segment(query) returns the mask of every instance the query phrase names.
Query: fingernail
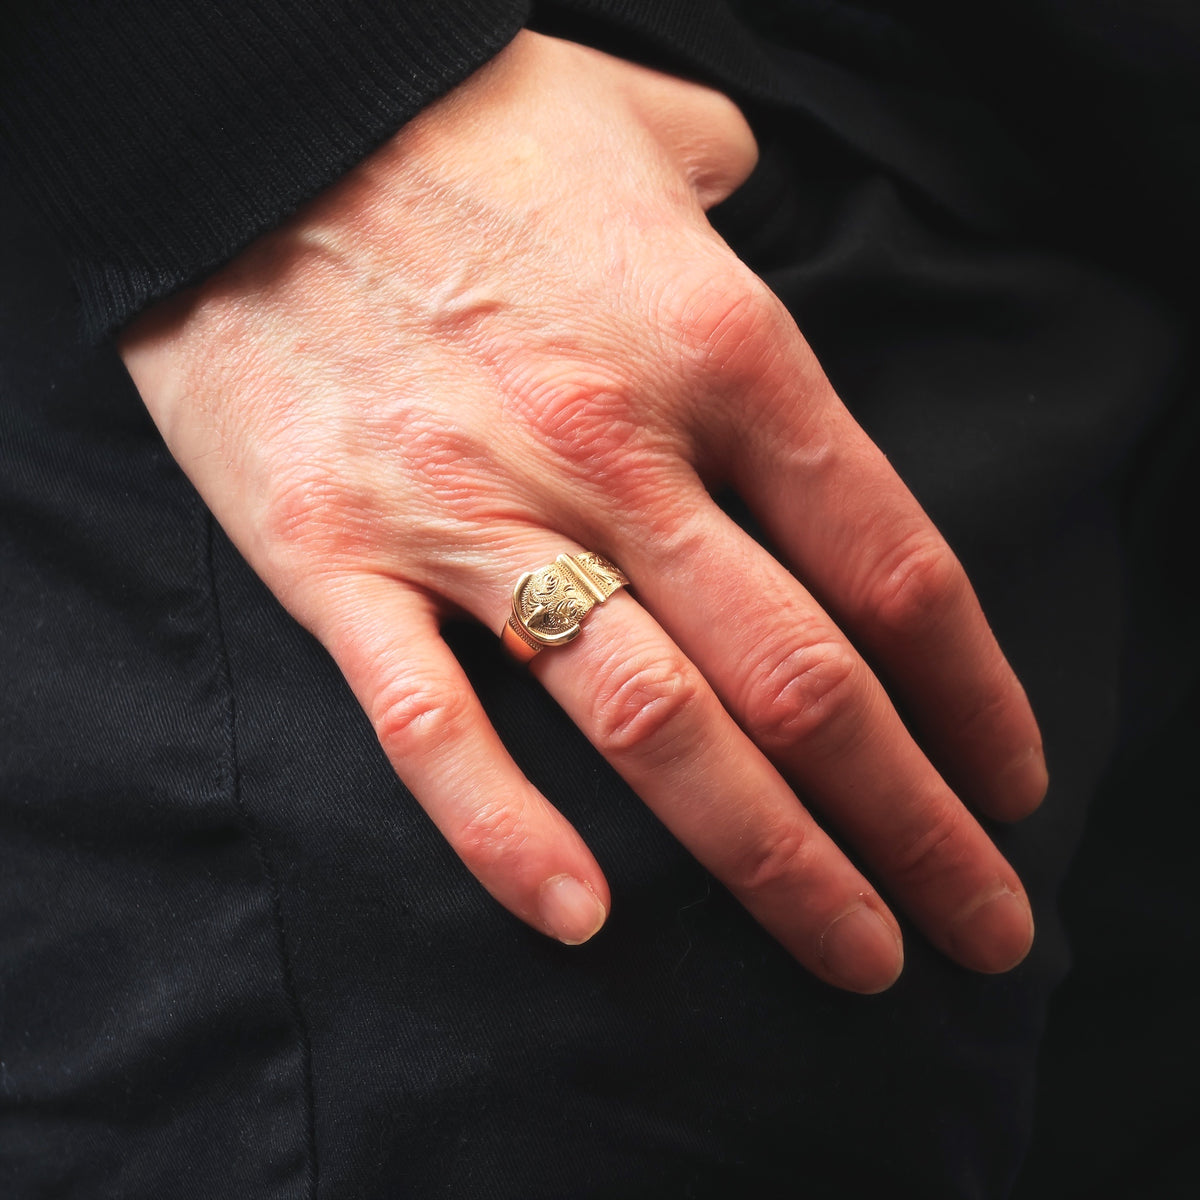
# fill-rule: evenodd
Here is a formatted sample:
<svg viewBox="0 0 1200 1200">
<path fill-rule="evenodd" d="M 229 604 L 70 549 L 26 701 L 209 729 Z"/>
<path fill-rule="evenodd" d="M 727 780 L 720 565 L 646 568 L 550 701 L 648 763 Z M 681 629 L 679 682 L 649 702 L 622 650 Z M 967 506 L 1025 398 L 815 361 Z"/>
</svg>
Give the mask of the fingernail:
<svg viewBox="0 0 1200 1200">
<path fill-rule="evenodd" d="M 865 905 L 860 905 L 835 920 L 821 937 L 820 954 L 823 963 L 835 983 L 852 991 L 869 994 L 885 990 L 898 978 L 903 966 L 903 948 L 899 935 L 888 926 L 880 915 Z"/>
<path fill-rule="evenodd" d="M 587 941 L 602 927 L 607 917 L 607 909 L 589 886 L 571 876 L 565 874 L 550 878 L 541 887 L 539 900 L 541 916 L 546 925 L 559 940 L 570 945 L 577 945 Z"/>
<path fill-rule="evenodd" d="M 1033 919 L 1027 900 L 1006 887 L 983 899 L 960 920 L 950 937 L 956 958 L 966 966 L 985 973 L 1001 973 L 1014 967 L 1026 957 L 1032 944 L 1034 933 Z"/>
<path fill-rule="evenodd" d="M 1050 781 L 1043 751 L 1040 746 L 1031 746 L 1016 758 L 996 776 L 993 787 L 997 797 L 998 816 L 1019 819 L 1035 810 L 1045 798 Z"/>
</svg>

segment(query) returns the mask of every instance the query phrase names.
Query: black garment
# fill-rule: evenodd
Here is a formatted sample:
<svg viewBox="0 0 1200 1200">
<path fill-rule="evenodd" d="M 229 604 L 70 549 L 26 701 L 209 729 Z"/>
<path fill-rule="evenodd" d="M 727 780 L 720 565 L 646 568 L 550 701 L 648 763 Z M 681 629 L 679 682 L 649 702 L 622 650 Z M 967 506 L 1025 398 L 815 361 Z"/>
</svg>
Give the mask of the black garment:
<svg viewBox="0 0 1200 1200">
<path fill-rule="evenodd" d="M 1032 957 L 1012 975 L 983 979 L 948 964 L 907 927 L 908 963 L 900 984 L 880 998 L 845 996 L 811 980 L 663 831 L 524 673 L 501 659 L 493 633 L 463 626 L 451 638 L 516 759 L 586 836 L 614 886 L 610 926 L 587 947 L 561 948 L 508 917 L 470 878 L 390 771 L 335 667 L 250 574 L 164 451 L 113 351 L 87 337 L 214 264 L 329 179 L 404 115 L 396 98 L 363 104 L 380 123 L 292 169 L 287 135 L 251 166 L 258 108 L 232 107 L 210 126 L 230 136 L 223 185 L 251 172 L 232 212 L 209 212 L 221 190 L 206 170 L 178 222 L 165 198 L 189 192 L 187 173 L 149 190 L 173 249 L 148 267 L 144 212 L 96 201 L 105 237 L 65 213 L 93 203 L 62 146 L 5 128 L 30 215 L 6 190 L 0 366 L 0 964 L 0 1193 L 17 1197 L 342 1197 L 1005 1196 L 1029 1135 L 1035 1056 L 1050 991 L 1068 961 L 1053 901 L 1116 729 L 1124 565 L 1120 517 L 1130 458 L 1190 379 L 1177 265 L 1107 246 L 1066 220 L 1083 167 L 1056 170 L 1049 128 L 1032 137 L 983 72 L 971 77 L 922 22 L 840 5 L 794 6 L 782 34 L 817 30 L 819 54 L 769 47 L 712 5 L 583 4 L 538 12 L 541 26 L 715 78 L 756 64 L 735 86 L 764 144 L 760 170 L 716 218 L 727 238 L 789 303 L 840 392 L 959 550 L 1044 725 L 1054 785 L 1044 812 L 996 837 L 1028 884 L 1040 928 Z M 307 75 L 276 108 L 325 129 L 342 66 L 316 83 Z M 158 78 L 177 106 L 203 113 L 174 48 Z M 172 5 L 121 36 L 157 45 L 180 16 Z M 99 124 L 96 160 L 129 166 L 123 130 Z M 280 37 L 252 44 L 265 64 L 295 51 Z M 362 30 L 351 14 L 328 42 L 352 47 Z M 412 66 L 401 56 L 386 83 L 399 96 Z M 466 50 L 425 95 L 469 69 Z M 21 114 L 38 92 L 22 74 Z"/>
<path fill-rule="evenodd" d="M 496 53 L 531 18 L 531 0 L 238 0 L 105 0 L 12 1 L 0 14 L 0 161 L 52 231 L 79 289 L 88 338 L 107 335 L 148 303 L 204 276 L 342 174 L 422 108 Z M 538 8 L 538 22 L 600 26 L 600 38 L 637 36 L 646 52 L 663 52 L 727 85 L 771 95 L 780 81 L 760 46 L 719 0 L 558 1 Z"/>
</svg>

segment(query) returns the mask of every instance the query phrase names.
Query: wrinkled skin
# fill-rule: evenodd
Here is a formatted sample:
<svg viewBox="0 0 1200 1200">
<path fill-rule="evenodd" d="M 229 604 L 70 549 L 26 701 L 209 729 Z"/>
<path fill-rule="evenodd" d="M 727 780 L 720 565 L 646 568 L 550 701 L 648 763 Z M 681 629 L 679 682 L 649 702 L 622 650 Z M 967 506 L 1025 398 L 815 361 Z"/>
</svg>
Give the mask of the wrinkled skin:
<svg viewBox="0 0 1200 1200">
<path fill-rule="evenodd" d="M 339 663 L 397 771 L 481 884 L 522 920 L 567 942 L 586 940 L 601 924 L 612 901 L 601 869 L 575 830 L 524 777 L 501 744 L 438 629 L 447 614 L 465 611 L 498 632 L 517 576 L 567 551 L 594 549 L 618 563 L 634 584 L 591 612 L 577 641 L 539 654 L 529 668 L 656 814 L 798 960 L 826 981 L 861 992 L 886 988 L 902 967 L 901 933 L 889 909 L 822 826 L 829 826 L 944 952 L 975 970 L 1004 971 L 1026 954 L 1033 930 L 1023 887 L 969 810 L 1015 819 L 1039 804 L 1047 783 L 1037 726 L 957 561 L 883 457 L 845 411 L 785 309 L 714 233 L 704 213 L 743 181 L 755 162 L 755 140 L 735 106 L 717 93 L 557 40 L 525 32 L 498 58 L 424 113 L 326 193 L 199 288 L 157 306 L 125 333 L 120 349 L 164 440 L 248 562 Z M 740 491 L 788 561 L 777 562 L 720 512 L 707 489 L 727 483 Z M 917 743 L 863 657 L 880 665 L 917 722 Z"/>
</svg>

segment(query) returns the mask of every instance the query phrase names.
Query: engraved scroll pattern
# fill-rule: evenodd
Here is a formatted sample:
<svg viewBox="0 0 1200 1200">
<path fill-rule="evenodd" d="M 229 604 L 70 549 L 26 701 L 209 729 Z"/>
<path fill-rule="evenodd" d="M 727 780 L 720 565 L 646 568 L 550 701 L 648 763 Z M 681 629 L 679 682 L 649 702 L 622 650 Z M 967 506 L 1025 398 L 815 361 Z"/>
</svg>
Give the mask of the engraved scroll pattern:
<svg viewBox="0 0 1200 1200">
<path fill-rule="evenodd" d="M 558 635 L 578 627 L 580 621 L 592 607 L 590 600 L 580 594 L 576 585 L 561 565 L 555 563 L 534 572 L 522 591 L 520 607 L 522 622 L 535 634 L 546 636 Z"/>
<path fill-rule="evenodd" d="M 585 552 L 575 556 L 574 560 L 596 583 L 605 596 L 611 596 L 618 588 L 630 582 L 612 562 L 593 552 Z"/>
</svg>

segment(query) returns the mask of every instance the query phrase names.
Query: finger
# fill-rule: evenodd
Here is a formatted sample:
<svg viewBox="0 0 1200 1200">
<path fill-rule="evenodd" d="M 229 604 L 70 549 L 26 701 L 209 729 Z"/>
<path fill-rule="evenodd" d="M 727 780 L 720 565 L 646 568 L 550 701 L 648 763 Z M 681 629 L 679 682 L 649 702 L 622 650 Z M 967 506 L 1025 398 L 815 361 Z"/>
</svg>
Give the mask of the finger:
<svg viewBox="0 0 1200 1200">
<path fill-rule="evenodd" d="M 800 575 L 814 583 L 855 638 L 902 694 L 938 762 L 984 812 L 1003 819 L 1018 819 L 1038 807 L 1047 789 L 1047 776 L 1040 734 L 1024 691 L 998 645 L 960 563 L 879 452 L 849 419 L 828 436 L 861 482 L 850 489 L 785 462 L 770 474 L 745 470 L 737 475 L 749 501 Z"/>
<path fill-rule="evenodd" d="M 875 992 L 891 984 L 903 964 L 900 934 L 893 917 L 871 887 L 803 808 L 785 781 L 728 715 L 700 673 L 629 594 L 621 592 L 588 614 L 581 635 L 567 646 L 543 650 L 530 667 L 585 734 L 666 826 L 800 962 L 826 981 L 854 991 Z M 534 569 L 575 548 L 556 541 L 535 549 L 512 570 Z M 508 611 L 505 587 L 490 590 L 494 623 L 499 627 Z"/>
<path fill-rule="evenodd" d="M 1032 918 L 1019 878 L 913 740 L 871 670 L 805 589 L 773 558 L 707 499 L 697 494 L 689 506 L 693 515 L 671 549 L 650 535 L 628 541 L 622 568 L 638 582 L 639 595 L 712 685 L 748 734 L 846 835 L 878 878 L 942 950 L 969 967 L 985 971 L 1006 970 L 1026 955 L 1032 938 Z"/>
<path fill-rule="evenodd" d="M 586 941 L 603 926 L 611 901 L 604 875 L 578 833 L 523 775 L 500 742 L 459 663 L 440 636 L 432 603 L 394 580 L 365 574 L 330 592 L 319 635 L 334 656 L 371 721 L 393 768 L 473 875 L 508 910 L 537 929 L 571 945 Z"/>
<path fill-rule="evenodd" d="M 735 447 L 730 464 L 732 481 L 793 567 L 889 681 L 910 710 L 931 753 L 962 794 L 991 816 L 1012 820 L 1030 813 L 1045 796 L 1047 776 L 1040 734 L 1025 693 L 999 647 L 959 561 L 882 454 L 837 399 L 790 318 L 780 312 L 777 321 L 778 354 L 753 384 L 760 394 L 754 405 L 726 406 L 738 428 L 723 431 L 721 444 Z"/>
<path fill-rule="evenodd" d="M 660 76 L 651 84 L 653 95 L 649 100 L 657 115 L 659 132 L 684 170 L 700 208 L 706 210 L 726 199 L 749 177 L 759 159 L 758 145 L 750 126 L 736 104 L 722 93 L 694 83 L 682 84 L 676 77 Z"/>
</svg>

